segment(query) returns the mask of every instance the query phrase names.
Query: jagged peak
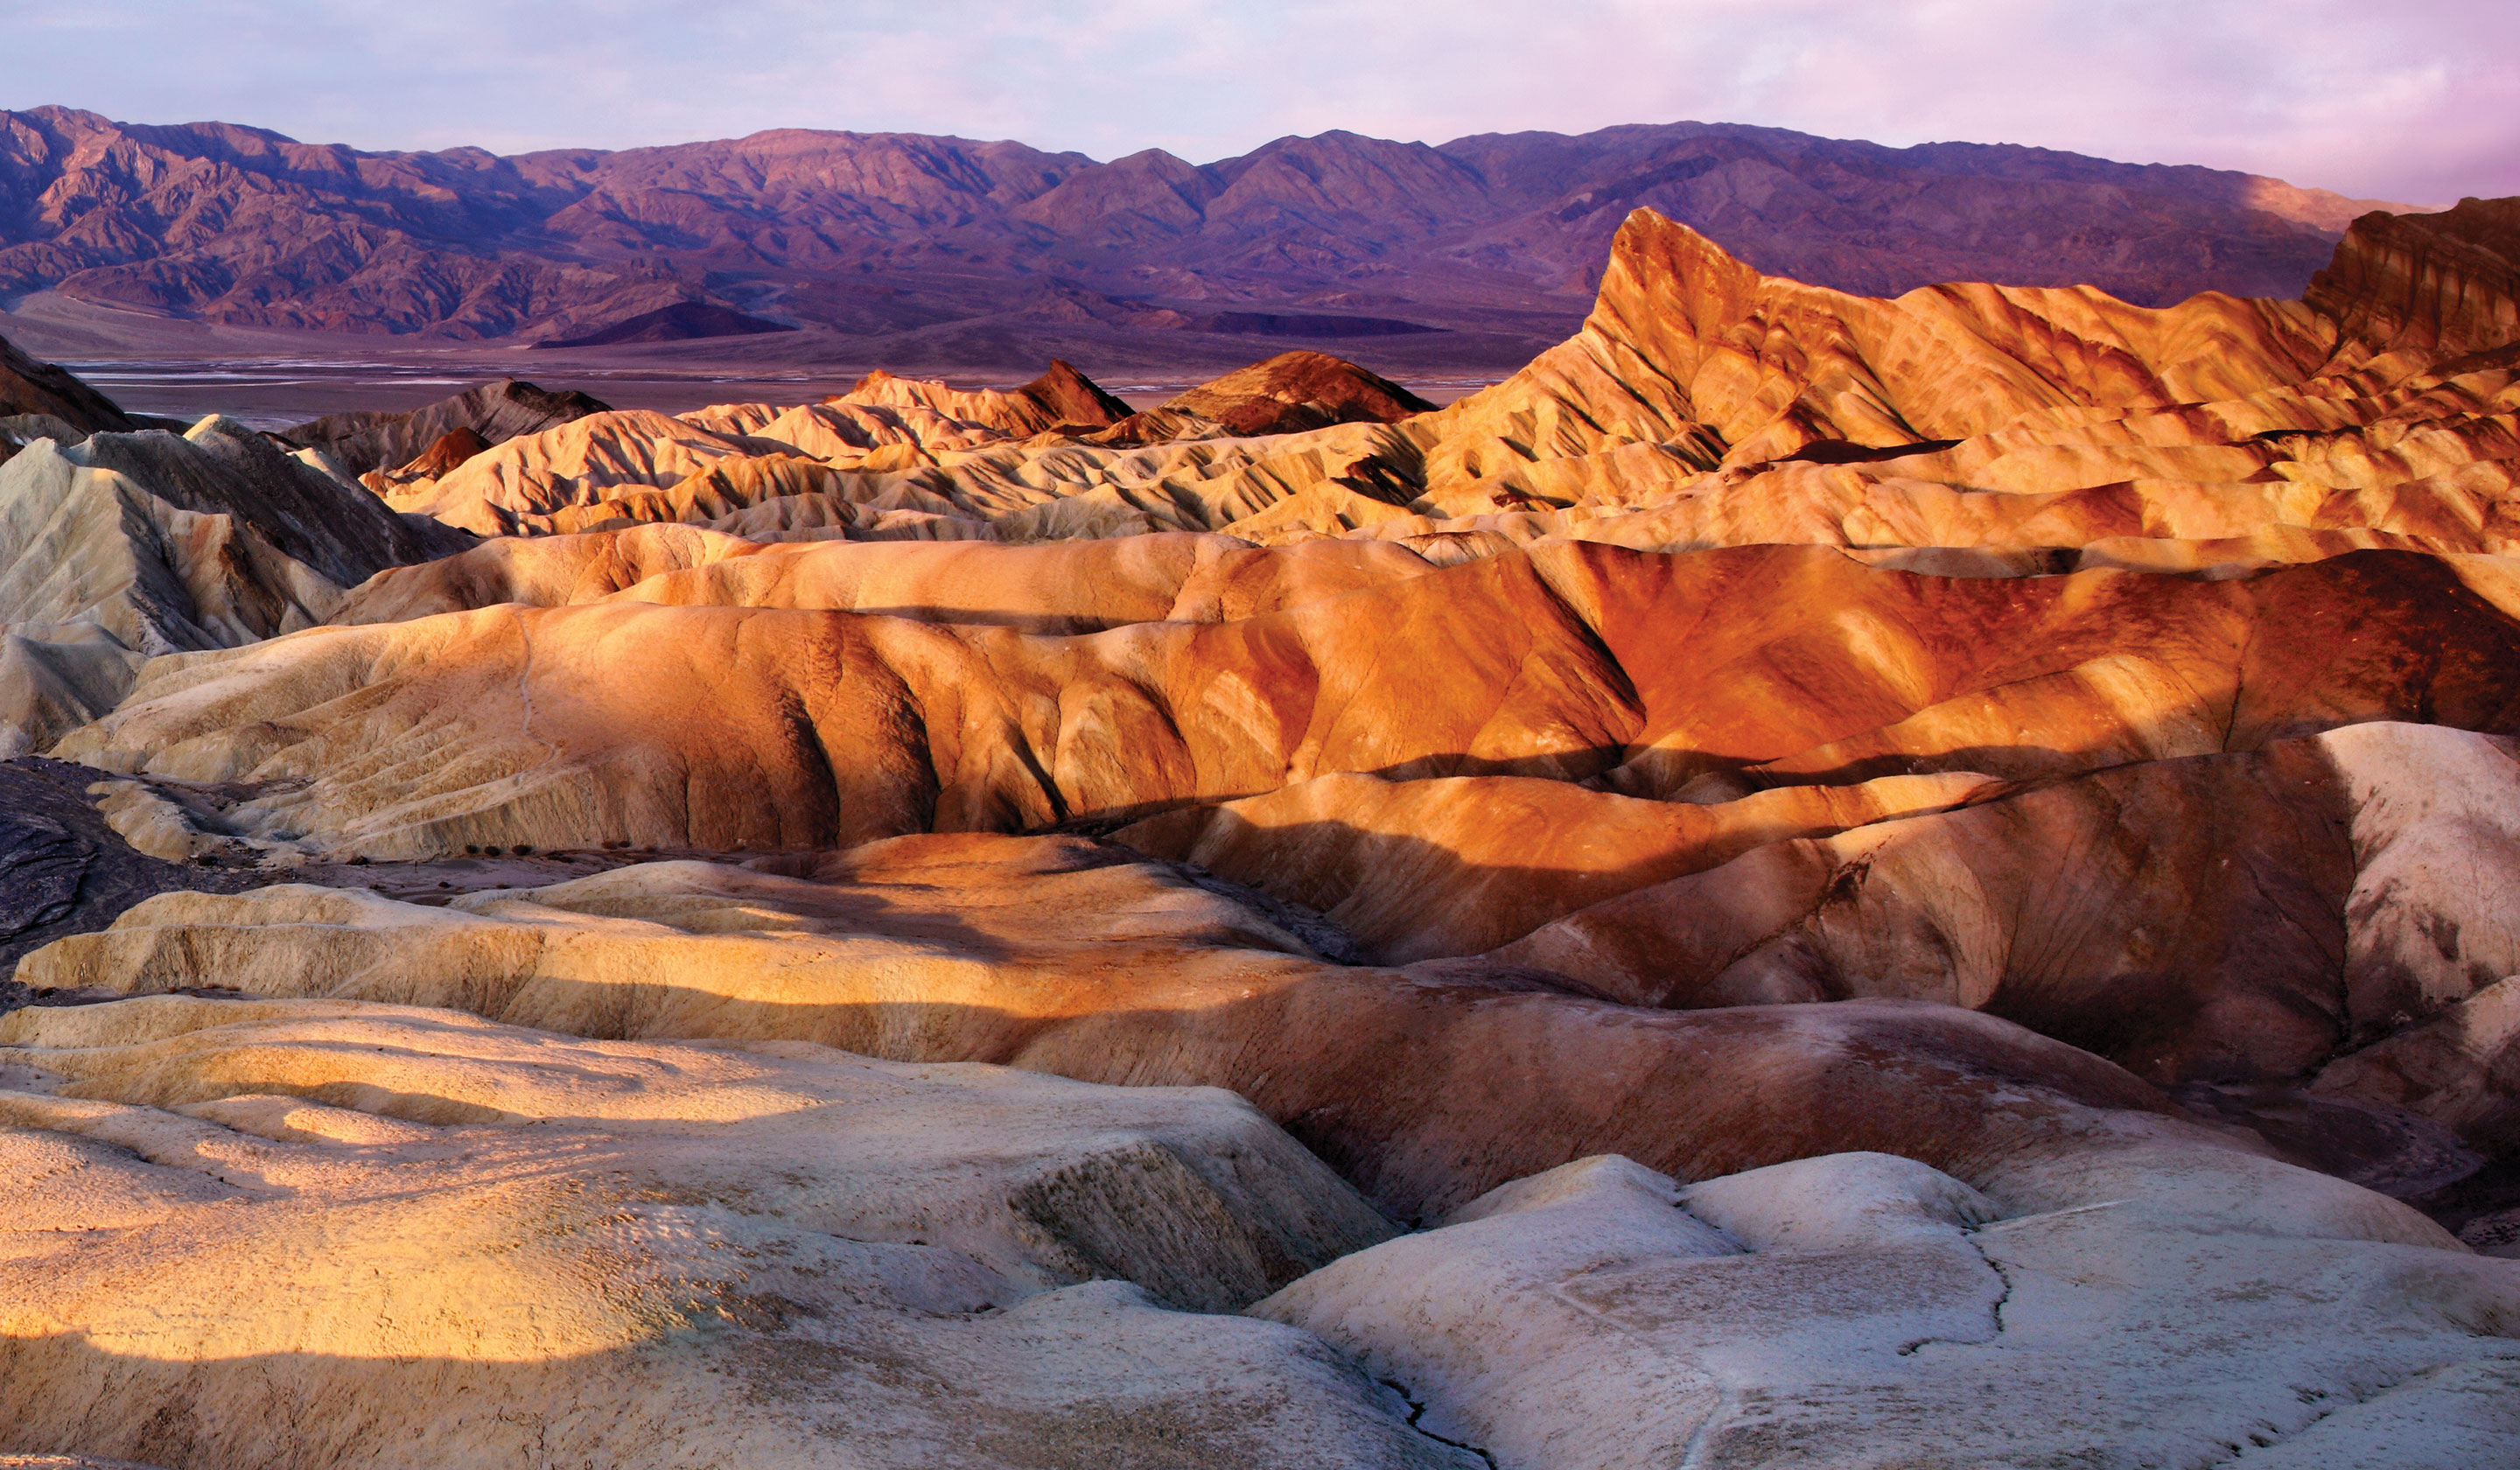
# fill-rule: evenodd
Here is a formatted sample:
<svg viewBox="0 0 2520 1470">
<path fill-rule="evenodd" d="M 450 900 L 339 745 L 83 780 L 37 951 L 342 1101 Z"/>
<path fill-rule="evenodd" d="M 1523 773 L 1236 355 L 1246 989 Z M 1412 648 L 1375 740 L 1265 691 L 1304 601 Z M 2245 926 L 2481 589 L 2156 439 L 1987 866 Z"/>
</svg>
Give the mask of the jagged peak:
<svg viewBox="0 0 2520 1470">
<path fill-rule="evenodd" d="M 1066 360 L 1054 358 L 1048 370 L 1016 391 L 1044 407 L 1063 423 L 1097 426 L 1106 426 L 1128 417 L 1134 411 L 1122 400 L 1108 393 Z"/>
</svg>

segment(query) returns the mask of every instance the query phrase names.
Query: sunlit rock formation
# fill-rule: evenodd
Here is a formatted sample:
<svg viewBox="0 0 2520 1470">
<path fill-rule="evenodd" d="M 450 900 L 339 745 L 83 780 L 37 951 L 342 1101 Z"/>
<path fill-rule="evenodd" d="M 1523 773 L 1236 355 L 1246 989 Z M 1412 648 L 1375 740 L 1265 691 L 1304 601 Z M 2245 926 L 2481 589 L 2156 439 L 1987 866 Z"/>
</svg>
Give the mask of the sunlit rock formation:
<svg viewBox="0 0 2520 1470">
<path fill-rule="evenodd" d="M 1340 771 L 1409 778 L 1509 774 L 1593 781 L 1636 796 L 1694 798 L 1936 770 L 2031 780 L 2148 759 L 2240 750 L 2356 721 L 2416 719 L 2520 735 L 2520 593 L 2491 565 L 2371 551 L 2243 579 L 2200 581 L 2105 570 L 2031 580 L 1941 578 L 1868 568 L 1827 548 L 1747 548 L 1673 557 L 1570 542 L 1437 569 L 1328 563 L 1287 553 L 1240 553 L 1285 580 L 1248 605 L 1175 621 L 1165 579 L 1138 595 L 1141 623 L 1063 639 L 1017 631 L 1065 611 L 1025 589 L 1068 586 L 1058 568 L 1126 563 L 1054 549 L 950 549 L 930 566 L 1000 567 L 999 600 L 960 620 L 952 601 L 861 613 L 650 602 L 626 596 L 556 609 L 512 605 L 309 632 L 222 653 L 151 663 L 122 706 L 55 748 L 107 769 L 192 781 L 280 782 L 240 812 L 328 849 L 415 858 L 465 844 L 815 847 L 926 830 L 1015 830 L 1262 793 Z M 762 553 L 677 574 L 701 589 L 824 554 Z M 1286 605 L 1317 568 L 1360 589 Z"/>
<path fill-rule="evenodd" d="M 2203 296 L 2168 309 L 2136 309 L 2092 290 L 1938 286 L 1884 302 L 1759 276 L 1686 228 L 1640 212 L 1621 235 L 1586 329 L 1509 380 L 1432 414 L 1240 438 L 1188 405 L 1238 401 L 1231 378 L 1106 433 L 1037 445 L 1032 423 L 959 417 L 946 389 L 909 393 L 898 379 L 806 407 L 730 406 L 686 416 L 602 416 L 391 488 L 397 508 L 437 514 L 475 531 L 580 531 L 669 518 L 748 534 L 1017 540 L 1166 530 L 1221 531 L 1263 543 L 1343 533 L 1441 544 L 1449 557 L 1560 536 L 1664 551 L 1782 541 L 1844 546 L 1936 570 L 2043 571 L 2087 564 L 2204 571 L 2316 557 L 2359 546 L 2495 553 L 2507 542 L 2515 371 L 2474 344 L 2514 340 L 2484 280 L 2456 357 L 2416 349 L 2353 307 Z M 2349 239 L 2329 274 L 2341 281 L 2383 270 L 2377 224 Z M 821 477 L 737 484 L 735 467 L 803 458 L 829 466 Z"/>
</svg>

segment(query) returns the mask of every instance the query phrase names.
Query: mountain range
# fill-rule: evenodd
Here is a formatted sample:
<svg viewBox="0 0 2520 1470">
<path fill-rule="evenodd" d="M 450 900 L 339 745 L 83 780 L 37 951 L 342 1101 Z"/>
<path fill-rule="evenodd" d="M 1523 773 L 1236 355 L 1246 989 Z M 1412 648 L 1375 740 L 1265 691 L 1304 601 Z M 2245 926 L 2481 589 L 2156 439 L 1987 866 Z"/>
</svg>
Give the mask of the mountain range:
<svg viewBox="0 0 2520 1470">
<path fill-rule="evenodd" d="M 370 153 L 226 123 L 138 126 L 65 108 L 0 113 L 0 304 L 42 293 L 79 308 L 430 342 L 610 343 L 753 335 L 731 349 L 760 360 L 1024 366 L 1095 346 L 1099 362 L 1246 362 L 1255 338 L 1288 344 L 1370 335 L 1392 362 L 1515 367 L 1582 320 L 1619 222 L 1641 205 L 1689 224 L 1757 269 L 1874 296 L 1949 280 L 2096 286 L 2135 304 L 2165 305 L 2206 289 L 2256 296 L 2297 296 L 2354 217 L 2382 205 L 2239 172 L 2124 163 L 2024 147 L 1942 144 L 1897 149 L 1757 127 L 1693 122 L 1466 137 L 1436 146 L 1331 132 L 1199 165 L 1152 149 L 1114 160 L 952 137 L 780 130 L 733 140 L 623 151 Z"/>
</svg>

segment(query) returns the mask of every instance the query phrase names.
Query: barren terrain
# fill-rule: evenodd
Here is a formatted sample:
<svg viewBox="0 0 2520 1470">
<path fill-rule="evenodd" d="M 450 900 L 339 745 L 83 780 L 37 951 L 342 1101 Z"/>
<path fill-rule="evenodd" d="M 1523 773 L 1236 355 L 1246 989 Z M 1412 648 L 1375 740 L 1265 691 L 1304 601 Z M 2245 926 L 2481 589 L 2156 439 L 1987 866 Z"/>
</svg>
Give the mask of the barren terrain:
<svg viewBox="0 0 2520 1470">
<path fill-rule="evenodd" d="M 1317 341 L 1185 382 L 1123 379 L 1060 357 L 986 386 L 878 370 L 819 382 L 729 377 L 703 405 L 539 369 L 291 422 L 157 423 L 19 353 L 0 363 L 0 1449 L 175 1467 L 730 1463 L 1020 1466 L 2487 1466 L 2520 1439 L 2520 202 L 2354 218 L 2316 271 L 2246 293 L 2101 290 L 2067 252 L 2051 284 L 1802 281 L 1602 184 L 1618 227 L 1581 325 L 1490 386 L 1436 402 L 1394 353 Z M 213 140 L 274 209 L 466 168 L 597 241 L 631 227 L 732 251 L 716 214 L 641 215 L 636 184 L 724 165 L 720 155 L 377 159 L 233 132 Z M 1024 219 L 1127 186 L 1199 209 L 1165 248 L 1247 284 L 1225 205 L 1291 165 L 1292 147 L 1205 170 L 975 152 Z M 1719 130 L 1558 144 L 1699 148 L 1657 190 L 1827 149 Z M 1539 141 L 1372 155 L 1424 187 L 1474 169 L 1493 201 Z M 1424 246 L 1554 269 L 1531 204 Z M 83 267 L 87 306 L 173 290 L 165 253 Z M 1934 156 L 2008 179 L 2048 159 Z M 158 130 L 126 149 L 210 148 L 202 130 Z"/>
</svg>

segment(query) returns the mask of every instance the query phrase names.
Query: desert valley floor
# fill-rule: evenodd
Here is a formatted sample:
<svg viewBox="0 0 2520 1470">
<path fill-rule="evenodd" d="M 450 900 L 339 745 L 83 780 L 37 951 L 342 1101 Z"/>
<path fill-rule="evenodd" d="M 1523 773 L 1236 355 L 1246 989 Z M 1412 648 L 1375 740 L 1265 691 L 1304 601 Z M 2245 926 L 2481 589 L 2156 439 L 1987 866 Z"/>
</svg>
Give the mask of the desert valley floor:
<svg viewBox="0 0 2520 1470">
<path fill-rule="evenodd" d="M 1439 406 L 1338 357 L 1296 351 L 1134 408 L 1063 362 L 1012 391 L 876 374 L 843 392 L 666 413 L 502 379 L 411 411 L 165 424 L 13 349 L 0 370 L 0 1464 L 249 1466 L 1447 1467 L 2484 1467 L 2520 1464 L 2520 200 L 2357 220 L 2302 300 L 2208 294 L 2148 308 L 2089 289 L 1950 285 L 1868 298 L 1759 273 L 1651 209 L 1628 214 L 1582 330 L 1505 381 Z"/>
</svg>

